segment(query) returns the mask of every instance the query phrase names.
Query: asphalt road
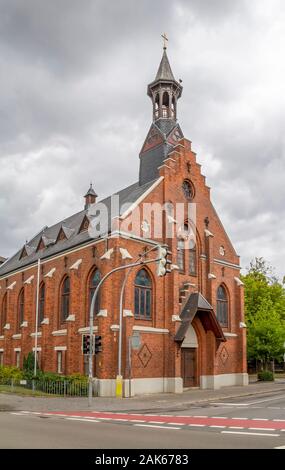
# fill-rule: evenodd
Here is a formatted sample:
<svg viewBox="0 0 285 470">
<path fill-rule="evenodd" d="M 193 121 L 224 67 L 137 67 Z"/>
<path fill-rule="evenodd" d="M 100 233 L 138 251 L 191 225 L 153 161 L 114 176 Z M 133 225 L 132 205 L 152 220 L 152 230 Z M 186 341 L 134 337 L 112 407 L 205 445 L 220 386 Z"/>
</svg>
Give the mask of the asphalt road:
<svg viewBox="0 0 285 470">
<path fill-rule="evenodd" d="M 23 448 L 28 449 L 42 448 L 65 449 L 71 448 L 92 449 L 148 449 L 172 449 L 176 448 L 199 449 L 268 449 L 285 447 L 285 393 L 273 393 L 236 399 L 219 401 L 210 401 L 201 405 L 192 405 L 182 411 L 161 411 L 156 414 L 144 411 L 136 414 L 132 413 L 80 412 L 76 411 L 62 412 L 59 416 L 50 412 L 46 415 L 42 412 L 37 413 L 26 410 L 6 411 L 0 412 L 0 448 L 5 449 Z"/>
</svg>

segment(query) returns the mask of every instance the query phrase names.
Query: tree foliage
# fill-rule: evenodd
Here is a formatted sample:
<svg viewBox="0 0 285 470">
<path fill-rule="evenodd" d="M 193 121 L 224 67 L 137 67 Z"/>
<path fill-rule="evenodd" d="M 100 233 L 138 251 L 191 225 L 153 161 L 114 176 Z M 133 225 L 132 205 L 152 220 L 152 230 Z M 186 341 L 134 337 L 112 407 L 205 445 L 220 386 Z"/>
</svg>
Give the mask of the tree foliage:
<svg viewBox="0 0 285 470">
<path fill-rule="evenodd" d="M 245 285 L 245 315 L 247 327 L 247 342 L 248 360 L 255 359 L 261 361 L 267 367 L 269 361 L 282 359 L 284 353 L 285 331 L 285 292 L 284 287 L 275 276 L 272 268 L 266 262 L 263 258 L 256 258 L 250 265 L 247 275 L 242 277 Z"/>
</svg>

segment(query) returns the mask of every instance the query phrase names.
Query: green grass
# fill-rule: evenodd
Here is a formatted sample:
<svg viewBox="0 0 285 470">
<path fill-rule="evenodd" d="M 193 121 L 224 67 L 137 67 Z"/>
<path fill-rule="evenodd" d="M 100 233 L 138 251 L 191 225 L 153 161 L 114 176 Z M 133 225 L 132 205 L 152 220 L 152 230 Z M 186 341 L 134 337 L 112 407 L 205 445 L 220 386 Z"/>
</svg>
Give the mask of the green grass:
<svg viewBox="0 0 285 470">
<path fill-rule="evenodd" d="M 5 393 L 16 394 L 26 396 L 35 396 L 54 397 L 60 397 L 60 395 L 58 395 L 48 394 L 41 391 L 33 390 L 18 386 L 14 386 L 13 388 L 9 385 L 0 385 L 0 393 Z"/>
</svg>

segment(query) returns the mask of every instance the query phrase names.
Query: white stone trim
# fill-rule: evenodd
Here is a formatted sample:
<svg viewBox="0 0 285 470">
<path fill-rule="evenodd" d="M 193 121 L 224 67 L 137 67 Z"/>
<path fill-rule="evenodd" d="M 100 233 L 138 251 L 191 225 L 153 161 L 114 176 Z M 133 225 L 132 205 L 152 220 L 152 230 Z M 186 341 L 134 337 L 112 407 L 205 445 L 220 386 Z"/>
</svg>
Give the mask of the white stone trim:
<svg viewBox="0 0 285 470">
<path fill-rule="evenodd" d="M 43 319 L 41 323 L 41 325 L 45 325 L 43 324 L 49 325 L 49 317 L 48 319 L 47 317 Z"/>
<path fill-rule="evenodd" d="M 42 350 L 41 346 L 37 346 L 37 348 L 33 347 L 32 349 L 34 353 L 37 349 L 37 352 L 41 352 Z"/>
<path fill-rule="evenodd" d="M 34 279 L 34 275 L 30 276 L 25 282 L 24 280 L 24 284 L 31 284 L 32 280 Z"/>
<path fill-rule="evenodd" d="M 107 317 L 108 311 L 107 313 L 107 309 L 102 309 L 98 312 L 97 317 Z"/>
<path fill-rule="evenodd" d="M 120 328 L 119 325 L 114 324 L 110 326 L 110 329 L 115 332 L 118 331 L 119 331 Z"/>
<path fill-rule="evenodd" d="M 28 326 L 28 322 L 27 321 L 23 321 L 21 325 L 20 326 L 21 328 L 26 327 Z"/>
<path fill-rule="evenodd" d="M 168 334 L 169 332 L 169 330 L 168 329 L 156 328 L 152 327 L 142 326 L 136 325 L 138 326 L 133 326 L 133 331 L 137 331 L 143 333 L 149 333 L 164 334 Z"/>
<path fill-rule="evenodd" d="M 56 351 L 66 351 L 67 350 L 67 346 L 55 346 L 54 349 Z"/>
<path fill-rule="evenodd" d="M 171 377 L 167 378 L 159 377 L 157 378 L 142 378 L 127 380 L 129 379 L 123 380 L 123 391 L 124 397 L 128 397 L 138 395 L 160 393 L 183 393 L 183 382 L 182 378 L 178 377 Z M 95 386 L 98 391 L 98 396 L 103 397 L 116 397 L 116 379 L 94 379 Z"/>
<path fill-rule="evenodd" d="M 70 322 L 74 322 L 75 320 L 75 314 L 69 314 L 69 315 L 66 319 L 66 321 Z"/>
<path fill-rule="evenodd" d="M 181 322 L 181 319 L 179 315 L 174 315 L 176 314 L 172 315 L 172 322 Z"/>
<path fill-rule="evenodd" d="M 37 337 L 35 336 L 40 337 L 42 336 L 42 332 L 36 332 L 38 333 L 34 332 L 29 335 L 32 337 Z"/>
<path fill-rule="evenodd" d="M 216 375 L 200 376 L 200 383 L 201 389 L 218 389 L 225 386 L 248 385 L 248 373 L 234 373 L 230 374 L 224 374 Z"/>
<path fill-rule="evenodd" d="M 214 260 L 213 260 L 215 264 L 223 265 L 224 266 L 234 268 L 238 270 L 242 269 L 241 268 L 241 266 L 235 264 L 230 262 L 225 261 L 220 259 L 215 259 L 214 257 Z"/>
<path fill-rule="evenodd" d="M 224 336 L 227 337 L 238 337 L 238 335 L 236 333 L 224 332 Z"/>
<path fill-rule="evenodd" d="M 21 339 L 21 336 L 23 335 L 19 334 L 13 334 L 12 337 L 12 339 Z"/>
<path fill-rule="evenodd" d="M 15 349 L 14 347 L 14 352 L 21 352 L 21 348 L 20 347 L 16 347 Z"/>
<path fill-rule="evenodd" d="M 69 269 L 72 270 L 78 270 L 80 265 L 81 265 L 82 261 L 82 259 L 78 259 Z"/>
<path fill-rule="evenodd" d="M 90 327 L 83 327 L 78 329 L 78 333 L 85 334 L 87 333 L 87 335 L 90 331 Z M 98 332 L 98 326 L 94 326 L 93 328 L 93 332 Z"/>
<path fill-rule="evenodd" d="M 247 328 L 247 327 L 246 323 L 242 322 L 240 322 L 239 325 L 240 328 Z"/>
<path fill-rule="evenodd" d="M 10 284 L 7 288 L 7 290 L 13 290 L 15 286 L 17 283 L 17 281 L 14 281 L 14 282 Z"/>
<path fill-rule="evenodd" d="M 240 278 L 236 277 L 234 277 L 234 279 L 238 286 L 244 286 L 244 284 Z"/>
<path fill-rule="evenodd" d="M 132 311 L 130 310 L 124 309 L 123 312 L 123 316 L 126 317 L 133 317 L 134 315 Z"/>
<path fill-rule="evenodd" d="M 133 258 L 130 253 L 129 253 L 127 249 L 123 248 L 119 248 L 119 250 L 121 254 L 121 256 L 123 260 L 126 259 L 133 259 Z"/>
<path fill-rule="evenodd" d="M 56 269 L 55 267 L 51 269 L 44 277 L 52 278 L 54 273 L 55 273 Z"/>
<path fill-rule="evenodd" d="M 0 340 L 4 340 L 5 339 L 4 335 L 1 335 L 0 338 Z"/>
<path fill-rule="evenodd" d="M 67 335 L 67 329 L 63 329 L 61 330 L 56 330 L 52 332 L 52 336 L 63 336 Z"/>
<path fill-rule="evenodd" d="M 8 323 L 6 323 L 3 328 L 5 330 L 10 330 L 10 324 Z"/>
<path fill-rule="evenodd" d="M 208 237 L 214 237 L 214 234 L 207 229 L 205 229 L 204 232 L 207 238 Z"/>
<path fill-rule="evenodd" d="M 4 352 L 4 348 L 0 348 L 0 352 Z"/>
<path fill-rule="evenodd" d="M 208 279 L 216 279 L 216 277 L 213 273 L 209 273 L 208 275 Z"/>
<path fill-rule="evenodd" d="M 120 217 L 121 221 L 122 220 L 127 217 L 130 213 L 132 213 L 135 208 L 154 190 L 164 179 L 164 177 L 162 176 L 158 178 L 151 187 L 146 190 L 136 201 L 132 204 L 130 206 Z"/>
</svg>

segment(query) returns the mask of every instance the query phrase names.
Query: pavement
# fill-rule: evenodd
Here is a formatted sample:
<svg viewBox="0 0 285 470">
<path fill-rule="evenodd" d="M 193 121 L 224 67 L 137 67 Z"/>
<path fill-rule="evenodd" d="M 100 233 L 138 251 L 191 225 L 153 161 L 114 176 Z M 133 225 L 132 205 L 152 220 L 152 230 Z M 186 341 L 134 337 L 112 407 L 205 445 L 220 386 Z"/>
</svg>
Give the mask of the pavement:
<svg viewBox="0 0 285 470">
<path fill-rule="evenodd" d="M 247 386 L 241 386 L 225 387 L 218 390 L 208 390 L 192 389 L 185 391 L 181 394 L 152 394 L 120 399 L 116 398 L 94 397 L 91 409 L 103 411 L 123 411 L 127 412 L 138 411 L 155 411 L 159 412 L 163 410 L 172 411 L 185 409 L 195 404 L 200 404 L 215 400 L 216 401 L 235 398 L 255 396 L 276 393 L 285 392 L 285 378 L 278 379 L 274 382 L 252 382 Z M 84 397 L 43 397 L 23 396 L 14 394 L 0 393 L 0 411 L 26 410 L 35 411 L 57 411 L 88 410 L 88 399 Z"/>
</svg>

